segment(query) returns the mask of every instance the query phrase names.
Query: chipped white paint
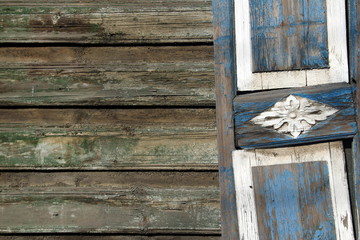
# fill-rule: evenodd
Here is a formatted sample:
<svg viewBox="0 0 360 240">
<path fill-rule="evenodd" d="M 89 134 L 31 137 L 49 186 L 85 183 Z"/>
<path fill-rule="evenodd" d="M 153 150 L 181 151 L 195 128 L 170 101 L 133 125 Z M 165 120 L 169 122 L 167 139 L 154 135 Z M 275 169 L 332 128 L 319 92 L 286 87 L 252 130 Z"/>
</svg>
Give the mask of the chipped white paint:
<svg viewBox="0 0 360 240">
<path fill-rule="evenodd" d="M 250 91 L 254 90 L 309 86 L 328 83 L 344 82 L 348 82 L 348 69 L 346 41 L 346 25 L 345 4 L 344 0 L 326 0 L 327 10 L 327 24 L 328 38 L 329 60 L 330 69 L 320 69 L 296 71 L 287 71 L 260 73 L 252 73 L 251 33 L 250 16 L 249 0 L 235 0 L 235 24 L 236 46 L 237 78 L 238 91 Z"/>
<path fill-rule="evenodd" d="M 337 235 L 341 237 L 340 239 L 354 239 L 354 236 L 352 222 L 352 216 L 350 211 L 349 202 L 349 195 L 347 183 L 347 177 L 345 167 L 344 153 L 341 142 L 329 142 L 330 148 L 330 154 L 332 159 L 342 159 L 342 161 L 329 161 L 329 166 L 331 163 L 331 167 L 333 176 L 332 180 L 333 180 L 334 187 L 332 191 L 334 206 L 337 206 L 337 210 L 335 213 L 335 223 L 337 227 Z"/>
<path fill-rule="evenodd" d="M 244 150 L 238 150 L 233 152 L 233 164 L 235 175 L 235 183 L 237 207 L 239 226 L 240 239 L 247 239 L 258 240 L 258 235 L 254 191 L 250 186 L 253 186 L 251 167 L 307 162 L 324 161 L 328 163 L 330 188 L 335 221 L 336 237 L 337 240 L 353 240 L 354 238 L 348 188 L 345 167 L 345 161 L 341 142 L 335 142 L 333 143 L 325 143 L 295 147 L 268 149 Z"/>
<path fill-rule="evenodd" d="M 263 127 L 271 127 L 278 132 L 283 133 L 287 133 L 295 138 L 303 133 L 307 132 L 318 122 L 324 121 L 330 116 L 337 112 L 338 110 L 329 106 L 325 104 L 321 103 L 299 96 L 289 95 L 289 96 L 279 101 L 273 106 L 269 109 L 263 112 L 252 119 L 250 121 L 254 123 Z"/>
<path fill-rule="evenodd" d="M 248 150 L 249 154 L 243 154 L 241 160 L 238 159 L 238 155 L 237 151 L 233 152 L 233 166 L 235 173 L 241 173 L 236 175 L 235 180 L 235 188 L 237 201 L 237 205 L 238 219 L 240 239 L 259 240 L 258 229 L 256 211 L 255 198 L 253 188 L 252 189 L 253 184 L 251 166 L 251 162 L 252 158 L 255 153 L 255 150 Z"/>
<path fill-rule="evenodd" d="M 336 240 L 353 240 L 354 238 L 348 188 L 345 167 L 345 162 L 342 144 L 342 142 L 326 143 L 296 147 L 270 149 L 238 150 L 233 152 L 233 162 L 239 230 L 239 239 L 259 240 L 259 235 L 257 221 L 255 199 L 251 167 L 307 162 L 322 161 L 327 162 L 332 204 L 334 212 L 336 235 Z M 348 82 L 348 70 L 346 36 L 345 0 L 326 0 L 329 61 L 329 69 L 322 69 L 283 71 L 256 73 L 252 72 L 251 32 L 249 0 L 234 0 L 235 8 L 236 61 L 237 65 L 237 85 L 239 91 L 250 91 L 268 89 L 311 86 L 328 83 Z M 305 133 L 318 122 L 324 120 L 329 116 L 336 113 L 337 109 L 309 100 L 304 100 L 296 96 L 290 96 L 284 99 L 282 103 L 276 104 L 268 110 L 251 120 L 265 127 L 271 127 L 278 131 L 297 137 L 301 134 Z"/>
</svg>

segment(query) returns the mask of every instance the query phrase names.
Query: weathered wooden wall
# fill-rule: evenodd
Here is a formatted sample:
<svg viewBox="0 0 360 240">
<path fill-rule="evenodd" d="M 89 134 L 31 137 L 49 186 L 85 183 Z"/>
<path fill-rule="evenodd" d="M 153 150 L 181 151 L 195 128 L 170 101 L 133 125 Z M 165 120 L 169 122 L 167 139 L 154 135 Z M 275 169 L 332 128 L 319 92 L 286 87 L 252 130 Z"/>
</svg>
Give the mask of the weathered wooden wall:
<svg viewBox="0 0 360 240">
<path fill-rule="evenodd" d="M 211 0 L 130 0 L 84 1 L 77 0 L 43 1 L 6 0 L 0 2 L 0 224 L 0 239 L 9 240 L 32 239 L 102 239 L 106 240 L 145 239 L 159 240 L 166 239 L 189 239 L 212 240 L 220 238 L 220 206 L 218 182 L 215 116 L 215 89 L 213 65 Z"/>
</svg>

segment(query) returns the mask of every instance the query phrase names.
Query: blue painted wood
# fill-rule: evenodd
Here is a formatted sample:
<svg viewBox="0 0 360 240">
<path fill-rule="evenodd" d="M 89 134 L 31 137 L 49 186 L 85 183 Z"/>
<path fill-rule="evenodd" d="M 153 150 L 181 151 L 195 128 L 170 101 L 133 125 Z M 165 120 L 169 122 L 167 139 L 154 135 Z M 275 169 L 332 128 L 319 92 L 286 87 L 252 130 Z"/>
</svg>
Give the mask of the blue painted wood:
<svg viewBox="0 0 360 240">
<path fill-rule="evenodd" d="M 348 52 L 349 59 L 350 73 L 350 77 L 351 79 L 356 81 L 357 79 L 359 82 L 359 78 L 358 74 L 360 74 L 359 66 L 360 56 L 360 26 L 359 19 L 358 15 L 360 14 L 359 0 L 348 0 L 348 17 L 349 41 L 349 54 Z"/>
<path fill-rule="evenodd" d="M 251 31 L 253 66 L 253 71 L 258 72 L 280 70 L 308 69 L 325 68 L 329 67 L 328 56 L 327 39 L 326 0 L 301 0 L 297 1 L 275 0 L 250 0 Z"/>
<path fill-rule="evenodd" d="M 327 162 L 309 162 L 307 163 L 301 163 L 281 165 L 253 167 L 252 171 L 253 175 L 255 198 L 260 240 L 271 240 L 284 239 L 288 240 L 311 239 L 318 239 L 335 240 L 336 236 L 333 210 L 329 182 Z"/>
<path fill-rule="evenodd" d="M 218 134 L 217 133 L 219 156 L 220 191 L 221 197 L 222 239 L 227 240 L 235 240 L 239 239 L 238 224 L 236 206 L 236 196 L 234 180 L 234 176 L 232 162 L 232 152 L 235 148 L 234 141 L 234 129 L 232 105 L 233 99 L 236 94 L 236 70 L 235 60 L 234 11 L 233 0 L 213 0 L 213 15 L 214 37 L 215 70 L 216 92 L 217 128 Z"/>
<path fill-rule="evenodd" d="M 349 182 L 351 201 L 353 218 L 355 230 L 355 235 L 357 240 L 359 240 L 360 238 L 360 215 L 359 217 L 360 211 L 360 157 L 360 133 L 359 133 L 354 137 L 353 141 L 353 145 L 352 147 L 353 153 L 352 164 L 347 164 L 351 166 L 349 170 L 348 168 L 349 174 L 349 176 L 353 178 L 349 181 Z"/>
<path fill-rule="evenodd" d="M 356 239 L 360 240 L 360 127 L 360 115 L 359 111 L 360 105 L 360 24 L 359 20 L 360 10 L 360 0 L 347 0 L 348 7 L 348 21 L 349 37 L 348 35 L 349 43 L 349 50 L 348 54 L 349 58 L 349 62 L 350 76 L 351 82 L 356 83 L 357 87 L 356 101 L 357 121 L 358 131 L 356 135 L 353 140 L 353 150 L 352 169 L 349 169 L 349 175 L 353 177 L 352 181 L 350 181 L 351 202 L 354 222 Z"/>
<path fill-rule="evenodd" d="M 328 84 L 319 86 L 294 89 L 275 90 L 265 94 L 263 92 L 238 96 L 234 99 L 235 123 L 235 130 L 236 146 L 242 148 L 261 148 L 281 146 L 285 146 L 303 143 L 310 143 L 322 141 L 327 141 L 346 138 L 351 138 L 355 135 L 357 130 L 355 117 L 355 113 L 352 94 L 355 89 L 347 84 Z M 308 132 L 304 133 L 296 138 L 286 134 L 276 132 L 272 127 L 265 128 L 250 122 L 251 119 L 270 108 L 277 102 L 291 94 L 310 99 L 314 101 L 323 103 L 339 110 L 326 120 L 318 123 L 314 126 Z"/>
</svg>

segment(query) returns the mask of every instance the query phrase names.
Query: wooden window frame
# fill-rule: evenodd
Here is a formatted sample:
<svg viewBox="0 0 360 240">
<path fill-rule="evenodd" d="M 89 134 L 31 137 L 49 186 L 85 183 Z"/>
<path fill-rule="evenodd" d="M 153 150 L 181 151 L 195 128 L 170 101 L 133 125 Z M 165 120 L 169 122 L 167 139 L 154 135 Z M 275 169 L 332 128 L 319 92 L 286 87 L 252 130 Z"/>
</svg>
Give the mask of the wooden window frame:
<svg viewBox="0 0 360 240">
<path fill-rule="evenodd" d="M 213 11 L 215 63 L 216 98 L 217 114 L 217 121 L 219 160 L 222 225 L 222 239 L 234 240 L 239 239 L 239 233 L 236 206 L 236 197 L 232 159 L 232 153 L 235 149 L 234 131 L 233 100 L 237 94 L 237 73 L 235 39 L 235 9 L 233 0 L 213 0 Z M 358 15 L 360 12 L 359 0 L 348 0 L 346 8 L 348 19 L 347 25 L 348 31 L 348 47 L 349 73 L 350 83 L 360 89 L 360 67 L 359 63 L 360 57 L 358 53 L 360 50 L 360 22 L 358 22 Z M 352 163 L 353 169 L 348 175 L 353 177 L 349 184 L 350 189 L 355 197 L 352 200 L 352 208 L 356 237 L 359 238 L 360 234 L 359 228 L 360 224 L 360 132 L 358 127 L 357 133 L 353 138 L 353 159 Z M 360 95 L 357 90 L 354 97 L 357 109 L 359 109 Z M 357 110 L 357 125 L 360 126 L 360 120 L 359 113 Z"/>
</svg>

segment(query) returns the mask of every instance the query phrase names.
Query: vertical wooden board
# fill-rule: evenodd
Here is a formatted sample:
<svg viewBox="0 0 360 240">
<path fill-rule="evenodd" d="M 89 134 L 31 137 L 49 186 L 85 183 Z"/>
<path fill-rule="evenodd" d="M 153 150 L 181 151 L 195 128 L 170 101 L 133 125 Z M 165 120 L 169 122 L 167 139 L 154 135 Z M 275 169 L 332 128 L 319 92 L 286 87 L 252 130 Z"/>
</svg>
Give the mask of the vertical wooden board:
<svg viewBox="0 0 360 240">
<path fill-rule="evenodd" d="M 231 0 L 213 0 L 213 7 L 214 41 L 216 97 L 217 138 L 218 146 L 221 203 L 222 231 L 222 239 L 227 240 L 235 240 L 239 239 L 237 212 L 236 209 L 236 199 L 232 158 L 232 152 L 235 148 L 234 143 L 233 115 L 232 108 L 232 101 L 236 93 L 236 75 L 235 52 L 230 50 L 235 48 L 234 23 L 234 2 Z"/>
<path fill-rule="evenodd" d="M 237 200 L 238 212 L 239 234 L 239 239 L 246 239 L 259 240 L 258 231 L 256 208 L 254 198 L 253 183 L 251 175 L 252 175 L 251 168 L 251 162 L 255 154 L 255 150 L 251 150 L 247 151 L 243 151 L 241 155 L 241 161 L 237 160 L 237 151 L 233 151 L 233 162 L 235 178 L 235 187 Z"/>
<path fill-rule="evenodd" d="M 360 57 L 360 22 L 359 15 L 360 13 L 359 0 L 349 0 L 348 2 L 347 0 L 348 6 L 348 12 L 349 34 L 349 61 L 350 77 L 354 80 L 355 80 L 359 81 L 359 77 L 360 71 L 359 67 Z"/>
<path fill-rule="evenodd" d="M 282 238 L 291 240 L 302 239 L 319 239 L 336 240 L 330 189 L 328 175 L 328 168 L 326 162 L 310 162 L 304 163 L 281 165 L 253 167 L 252 169 L 254 185 L 255 198 L 257 211 L 260 239 L 265 240 Z"/>
<path fill-rule="evenodd" d="M 326 16 L 326 0 L 319 1 L 313 0 L 307 1 L 303 0 L 299 1 L 273 0 L 259 0 L 250 2 L 251 32 L 252 45 L 253 67 L 254 72 L 281 70 L 308 69 L 312 69 L 328 67 L 327 31 Z"/>
<path fill-rule="evenodd" d="M 353 184 L 351 188 L 353 192 L 353 210 L 356 235 L 359 240 L 360 236 L 360 115 L 359 111 L 360 107 L 360 16 L 360 0 L 349 0 L 347 5 L 348 9 L 349 37 L 349 61 L 350 77 L 353 82 L 356 82 L 357 88 L 356 98 L 357 118 L 357 125 L 358 129 L 357 134 L 353 140 L 353 153 L 351 174 L 348 174 L 353 176 Z"/>
</svg>

